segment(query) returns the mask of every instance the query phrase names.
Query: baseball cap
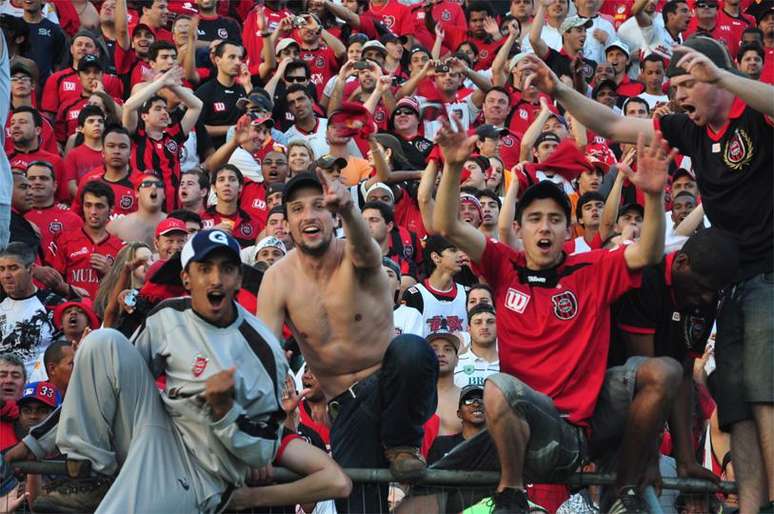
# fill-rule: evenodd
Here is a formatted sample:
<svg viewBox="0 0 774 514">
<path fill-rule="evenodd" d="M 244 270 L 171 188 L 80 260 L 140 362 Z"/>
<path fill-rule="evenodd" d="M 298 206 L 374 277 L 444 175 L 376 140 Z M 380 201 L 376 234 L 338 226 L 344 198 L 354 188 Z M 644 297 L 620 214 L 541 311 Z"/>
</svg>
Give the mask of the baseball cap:
<svg viewBox="0 0 774 514">
<path fill-rule="evenodd" d="M 366 192 L 365 196 L 366 200 L 370 194 L 374 191 L 379 190 L 383 190 L 387 192 L 393 202 L 394 202 L 394 194 L 388 185 L 382 182 L 377 182 L 370 187 Z"/>
<path fill-rule="evenodd" d="M 580 196 L 577 203 L 576 208 L 576 219 L 580 219 L 582 217 L 581 215 L 584 204 L 594 201 L 600 201 L 604 203 L 605 199 L 599 192 L 593 191 L 588 191 Z"/>
<path fill-rule="evenodd" d="M 262 116 L 255 112 L 248 112 L 247 115 L 249 117 L 251 125 L 256 126 L 267 124 L 270 128 L 274 127 L 274 121 L 271 117 L 267 116 Z"/>
<path fill-rule="evenodd" d="M 11 66 L 10 71 L 10 75 L 12 76 L 20 73 L 26 75 L 31 78 L 34 78 L 34 73 L 32 69 L 24 63 L 20 62 L 16 62 Z"/>
<path fill-rule="evenodd" d="M 634 202 L 629 203 L 625 204 L 620 208 L 618 213 L 618 217 L 629 211 L 637 211 L 640 215 L 644 217 L 644 207 L 638 203 Z"/>
<path fill-rule="evenodd" d="M 478 211 L 480 215 L 482 214 L 480 200 L 475 196 L 469 193 L 464 193 L 464 192 L 460 194 L 460 203 L 471 203 Z"/>
<path fill-rule="evenodd" d="M 558 144 L 561 142 L 559 136 L 552 132 L 542 132 L 538 137 L 535 142 L 533 147 L 536 148 L 543 142 L 548 141 L 552 141 Z"/>
<path fill-rule="evenodd" d="M 287 249 L 284 243 L 279 239 L 273 236 L 269 236 L 262 239 L 257 245 L 256 254 L 265 248 L 272 247 L 279 249 L 283 254 L 287 254 Z"/>
<path fill-rule="evenodd" d="M 508 66 L 508 70 L 510 71 L 517 66 L 520 61 L 528 55 L 530 54 L 526 52 L 522 52 L 515 55 L 510 59 Z"/>
<path fill-rule="evenodd" d="M 247 96 L 239 99 L 236 104 L 239 109 L 249 108 L 251 104 L 263 110 L 271 112 L 273 109 L 273 103 L 267 92 L 261 88 L 254 88 Z"/>
<path fill-rule="evenodd" d="M 169 234 L 173 232 L 180 232 L 187 233 L 187 228 L 185 224 L 182 220 L 175 218 L 167 217 L 158 224 L 155 231 L 155 237 Z"/>
<path fill-rule="evenodd" d="M 758 22 L 767 14 L 772 11 L 774 11 L 774 0 L 756 0 L 747 8 L 746 13 L 753 16 L 756 20 Z"/>
<path fill-rule="evenodd" d="M 549 181 L 545 180 L 532 185 L 526 189 L 522 197 L 517 206 L 515 220 L 520 220 L 522 214 L 527 207 L 536 200 L 548 198 L 555 200 L 561 207 L 566 217 L 567 223 L 570 224 L 571 214 L 571 207 L 569 199 L 565 193 L 557 185 Z"/>
<path fill-rule="evenodd" d="M 56 408 L 61 402 L 61 395 L 57 388 L 51 383 L 47 381 L 32 382 L 25 386 L 22 397 L 17 403 L 20 406 L 29 401 L 36 400 L 52 408 Z"/>
<path fill-rule="evenodd" d="M 192 238 L 187 241 L 180 254 L 180 258 L 182 269 L 185 270 L 190 261 L 200 262 L 206 258 L 212 252 L 219 249 L 224 249 L 228 250 L 236 262 L 241 262 L 240 253 L 241 249 L 239 244 L 232 236 L 221 230 L 215 229 L 199 231 Z"/>
<path fill-rule="evenodd" d="M 578 16 L 569 16 L 561 23 L 559 31 L 562 34 L 576 27 L 581 27 L 590 28 L 593 24 L 593 20 L 586 18 Z"/>
<path fill-rule="evenodd" d="M 478 397 L 483 399 L 484 390 L 483 386 L 470 384 L 465 386 L 461 389 L 459 401 L 459 406 L 461 407 L 465 399 L 472 397 Z"/>
<path fill-rule="evenodd" d="M 382 53 L 386 56 L 387 52 L 386 47 L 379 41 L 375 40 L 371 40 L 364 44 L 361 50 L 364 54 L 368 49 L 376 49 Z"/>
<path fill-rule="evenodd" d="M 406 159 L 401 143 L 396 137 L 391 134 L 383 133 L 377 133 L 374 137 L 381 146 L 386 149 L 390 149 L 393 163 L 396 165 L 396 169 L 409 169 L 405 167 Z"/>
<path fill-rule="evenodd" d="M 148 25 L 143 23 L 138 23 L 134 28 L 131 33 L 132 37 L 133 38 L 138 31 L 142 29 L 147 31 L 155 35 L 155 33 L 152 28 Z"/>
<path fill-rule="evenodd" d="M 78 307 L 88 318 L 90 329 L 99 329 L 100 323 L 93 309 L 91 300 L 87 298 L 83 298 L 79 301 L 69 301 L 56 305 L 53 312 L 54 322 L 55 327 L 61 330 L 63 325 L 63 316 L 65 311 L 72 307 Z"/>
<path fill-rule="evenodd" d="M 318 167 L 326 169 L 330 169 L 337 166 L 340 170 L 347 166 L 347 160 L 343 158 L 334 156 L 330 154 L 326 154 L 321 157 L 317 159 L 316 163 Z"/>
<path fill-rule="evenodd" d="M 366 43 L 369 39 L 367 35 L 363 33 L 355 33 L 350 36 L 347 41 L 347 46 L 348 46 L 356 42 L 358 42 L 362 44 Z"/>
<path fill-rule="evenodd" d="M 397 263 L 395 263 L 391 258 L 384 256 L 382 262 L 383 266 L 390 268 L 396 275 L 400 281 L 401 274 L 402 275 L 399 267 Z"/>
<path fill-rule="evenodd" d="M 711 38 L 695 35 L 684 42 L 683 46 L 693 49 L 706 56 L 719 68 L 737 74 L 741 74 L 734 66 L 728 53 L 721 43 Z M 678 66 L 678 63 L 686 53 L 678 50 L 673 53 L 666 74 L 668 78 L 684 75 L 688 73 L 684 68 Z"/>
<path fill-rule="evenodd" d="M 277 44 L 275 48 L 275 56 L 290 46 L 295 45 L 300 51 L 300 46 L 298 42 L 291 38 L 282 38 Z"/>
<path fill-rule="evenodd" d="M 451 332 L 447 331 L 437 331 L 430 334 L 426 337 L 427 342 L 429 343 L 437 339 L 443 339 L 448 341 L 453 344 L 454 348 L 458 351 L 461 345 L 461 341 L 457 335 Z"/>
<path fill-rule="evenodd" d="M 283 205 L 286 205 L 291 198 L 293 193 L 298 189 L 305 187 L 314 187 L 318 189 L 322 192 L 323 191 L 323 187 L 320 181 L 316 175 L 311 173 L 300 173 L 293 176 L 285 185 L 282 200 Z"/>
<path fill-rule="evenodd" d="M 629 47 L 625 43 L 620 40 L 613 40 L 605 46 L 605 55 L 610 49 L 615 48 L 622 50 L 629 58 L 631 54 Z"/>
<path fill-rule="evenodd" d="M 719 6 L 717 0 L 696 0 L 695 5 L 697 7 L 701 7 L 699 6 L 705 5 L 709 7 L 715 7 Z"/>
<path fill-rule="evenodd" d="M 386 44 L 392 42 L 396 42 L 402 45 L 406 44 L 408 40 L 406 36 L 399 36 L 391 32 L 388 32 L 381 36 L 379 40 L 381 43 Z"/>
<path fill-rule="evenodd" d="M 277 182 L 278 183 L 275 183 L 269 184 L 267 192 L 267 196 L 276 193 L 283 193 L 285 189 L 285 185 L 286 184 Z"/>
<path fill-rule="evenodd" d="M 392 112 L 393 119 L 396 111 L 401 108 L 408 108 L 416 112 L 418 117 L 420 112 L 419 102 L 415 98 L 411 97 L 403 97 L 395 104 L 395 108 Z"/>
<path fill-rule="evenodd" d="M 89 54 L 83 57 L 79 62 L 77 70 L 79 72 L 85 71 L 91 68 L 97 68 L 102 71 L 104 69 L 102 64 L 100 60 L 97 56 Z"/>
<path fill-rule="evenodd" d="M 680 178 L 684 176 L 689 177 L 692 181 L 696 181 L 695 175 L 690 171 L 684 168 L 678 168 L 672 176 L 671 181 L 673 183 Z"/>
<path fill-rule="evenodd" d="M 421 52 L 426 54 L 431 57 L 431 53 L 427 49 L 422 46 L 418 45 L 412 46 L 408 53 L 409 57 L 416 53 Z"/>
<path fill-rule="evenodd" d="M 508 130 L 504 128 L 498 128 L 493 125 L 489 124 L 483 124 L 475 129 L 475 133 L 481 138 L 486 138 L 497 139 L 503 136 L 508 134 Z"/>
</svg>

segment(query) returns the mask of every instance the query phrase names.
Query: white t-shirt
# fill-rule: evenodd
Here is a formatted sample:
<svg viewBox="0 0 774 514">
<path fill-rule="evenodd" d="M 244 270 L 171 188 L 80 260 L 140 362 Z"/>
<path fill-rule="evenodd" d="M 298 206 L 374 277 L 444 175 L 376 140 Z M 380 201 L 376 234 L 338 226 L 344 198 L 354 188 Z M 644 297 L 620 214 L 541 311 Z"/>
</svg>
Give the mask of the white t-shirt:
<svg viewBox="0 0 774 514">
<path fill-rule="evenodd" d="M 540 36 L 543 41 L 548 47 L 553 49 L 558 52 L 562 49 L 562 37 L 559 30 L 547 24 L 545 24 L 542 29 Z M 522 53 L 534 53 L 534 50 L 531 46 L 528 35 L 522 41 L 521 49 Z"/>
<path fill-rule="evenodd" d="M 477 385 L 484 386 L 485 379 L 489 376 L 500 371 L 499 360 L 491 362 L 485 360 L 476 355 L 471 349 L 460 355 L 454 373 L 454 379 L 455 385 L 461 388 L 468 385 Z"/>
<path fill-rule="evenodd" d="M 326 133 L 328 122 L 328 118 L 317 118 L 317 124 L 313 133 L 302 133 L 294 124 L 285 132 L 288 142 L 295 140 L 301 140 L 307 142 L 313 150 L 316 158 L 323 156 L 329 152 L 329 146 L 326 140 Z"/>
<path fill-rule="evenodd" d="M 18 300 L 7 297 L 0 304 L 0 335 L 2 339 L 0 343 L 0 353 L 12 352 L 17 354 L 24 360 L 27 376 L 31 376 L 35 368 L 35 362 L 41 353 L 50 345 L 55 328 L 53 324 L 52 316 L 35 294 L 27 298 Z"/>
<path fill-rule="evenodd" d="M 599 15 L 592 19 L 592 26 L 587 29 L 587 35 L 583 50 L 583 54 L 585 58 L 601 63 L 605 61 L 605 51 L 604 53 L 605 44 L 600 43 L 593 35 L 595 29 L 600 29 L 607 33 L 608 38 L 607 43 L 617 40 L 616 31 L 612 23 L 607 19 Z"/>
<path fill-rule="evenodd" d="M 394 336 L 405 334 L 413 334 L 422 337 L 424 336 L 424 328 L 422 315 L 415 309 L 401 304 L 397 309 L 394 310 Z"/>
</svg>

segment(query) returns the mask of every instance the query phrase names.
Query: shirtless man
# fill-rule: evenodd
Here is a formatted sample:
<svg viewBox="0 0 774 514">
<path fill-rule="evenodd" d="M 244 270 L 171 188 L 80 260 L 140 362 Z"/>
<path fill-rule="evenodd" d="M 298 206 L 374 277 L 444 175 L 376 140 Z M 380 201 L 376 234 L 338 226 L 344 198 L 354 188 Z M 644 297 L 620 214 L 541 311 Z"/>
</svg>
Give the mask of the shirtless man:
<svg viewBox="0 0 774 514">
<path fill-rule="evenodd" d="M 462 421 L 457 414 L 459 408 L 460 388 L 454 384 L 454 371 L 458 361 L 458 354 L 461 342 L 458 336 L 450 332 L 438 331 L 427 336 L 428 342 L 435 352 L 439 362 L 439 376 L 437 384 L 438 405 L 436 412 L 440 419 L 440 425 L 439 436 L 448 436 L 462 432 Z"/>
<path fill-rule="evenodd" d="M 385 467 L 388 463 L 393 474 L 399 481 L 420 477 L 426 465 L 418 452 L 423 434 L 422 426 L 435 412 L 438 365 L 434 352 L 419 336 L 404 334 L 393 339 L 392 295 L 383 266 L 381 252 L 343 184 L 309 174 L 298 174 L 287 183 L 283 195 L 290 232 L 296 247 L 265 273 L 259 294 L 259 316 L 276 335 L 281 335 L 283 323 L 287 322 L 310 368 L 316 376 L 327 399 L 332 422 L 331 443 L 334 459 L 343 467 Z M 337 505 L 339 512 L 387 512 L 386 488 L 373 485 L 356 485 L 350 505 Z M 333 239 L 334 214 L 341 218 L 346 240 Z"/>
<path fill-rule="evenodd" d="M 165 193 L 163 181 L 153 174 L 145 174 L 137 184 L 138 210 L 125 216 L 114 219 L 107 226 L 108 232 L 125 242 L 132 241 L 141 241 L 153 248 L 155 240 L 155 230 L 157 226 L 167 216 L 161 211 L 165 200 Z"/>
</svg>

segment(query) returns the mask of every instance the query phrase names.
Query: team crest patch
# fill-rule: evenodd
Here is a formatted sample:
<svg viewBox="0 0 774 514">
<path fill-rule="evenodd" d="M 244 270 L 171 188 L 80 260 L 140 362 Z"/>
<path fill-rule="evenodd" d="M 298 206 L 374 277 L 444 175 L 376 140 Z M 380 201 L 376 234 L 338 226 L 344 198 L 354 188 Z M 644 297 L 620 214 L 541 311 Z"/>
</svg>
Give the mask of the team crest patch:
<svg viewBox="0 0 774 514">
<path fill-rule="evenodd" d="M 253 235 L 253 229 L 251 225 L 247 224 L 244 224 L 240 226 L 240 233 L 245 236 L 249 237 Z"/>
<path fill-rule="evenodd" d="M 395 23 L 395 16 L 391 16 L 387 15 L 389 16 L 384 16 L 382 21 L 388 29 L 391 29 Z"/>
<path fill-rule="evenodd" d="M 172 153 L 177 153 L 179 149 L 178 145 L 175 141 L 171 140 L 169 140 L 165 145 L 167 150 Z"/>
<path fill-rule="evenodd" d="M 451 21 L 452 16 L 450 11 L 446 10 L 443 10 L 441 14 L 441 17 L 442 21 L 447 21 L 445 22 Z"/>
<path fill-rule="evenodd" d="M 197 354 L 194 359 L 192 366 L 192 373 L 194 377 L 199 377 L 204 371 L 208 363 L 208 359 L 200 354 Z"/>
<path fill-rule="evenodd" d="M 736 129 L 733 135 L 726 143 L 723 155 L 723 160 L 725 165 L 732 170 L 739 171 L 748 165 L 752 159 L 754 154 L 754 150 L 751 139 L 744 129 Z"/>
<path fill-rule="evenodd" d="M 474 365 L 470 364 L 467 364 L 463 366 L 463 370 L 464 374 L 468 375 L 472 375 L 474 373 L 475 369 Z"/>
<path fill-rule="evenodd" d="M 133 204 L 133 199 L 131 195 L 123 195 L 121 198 L 119 203 L 122 209 L 126 210 L 131 208 Z"/>
<path fill-rule="evenodd" d="M 325 66 L 325 62 L 323 57 L 322 56 L 318 56 L 315 61 L 315 66 L 318 68 L 322 68 Z"/>
<path fill-rule="evenodd" d="M 219 28 L 217 32 L 219 38 L 224 40 L 228 39 L 228 33 L 226 29 L 224 28 Z"/>
<path fill-rule="evenodd" d="M 569 320 L 573 318 L 577 315 L 578 309 L 577 299 L 571 291 L 566 291 L 559 294 L 552 296 L 552 300 L 556 317 L 561 320 Z"/>
<path fill-rule="evenodd" d="M 57 233 L 61 231 L 63 227 L 61 222 L 58 221 L 54 221 L 49 224 L 49 229 L 50 233 Z"/>
</svg>

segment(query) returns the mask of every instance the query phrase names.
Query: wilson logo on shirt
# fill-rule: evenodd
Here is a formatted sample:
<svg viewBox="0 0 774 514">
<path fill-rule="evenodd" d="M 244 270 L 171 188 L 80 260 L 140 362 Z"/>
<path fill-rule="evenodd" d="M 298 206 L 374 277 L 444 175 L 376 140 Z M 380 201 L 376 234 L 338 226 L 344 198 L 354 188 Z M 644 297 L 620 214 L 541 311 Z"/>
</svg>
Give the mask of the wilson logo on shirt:
<svg viewBox="0 0 774 514">
<path fill-rule="evenodd" d="M 726 143 L 723 158 L 724 164 L 732 170 L 739 171 L 748 165 L 754 156 L 754 151 L 751 139 L 744 129 L 736 129 L 732 137 Z"/>
<path fill-rule="evenodd" d="M 214 102 L 213 105 L 213 109 L 217 112 L 225 112 L 226 108 L 225 103 L 221 102 Z"/>
<path fill-rule="evenodd" d="M 63 90 L 66 91 L 75 91 L 76 89 L 76 84 L 73 82 L 64 82 L 63 85 Z"/>
<path fill-rule="evenodd" d="M 565 292 L 552 296 L 552 300 L 554 308 L 554 313 L 559 320 L 569 320 L 575 317 L 578 311 L 578 304 L 575 295 L 570 291 L 565 291 Z"/>
<path fill-rule="evenodd" d="M 517 313 L 523 314 L 530 300 L 530 296 L 512 288 L 509 288 L 506 294 L 505 307 Z"/>
</svg>

